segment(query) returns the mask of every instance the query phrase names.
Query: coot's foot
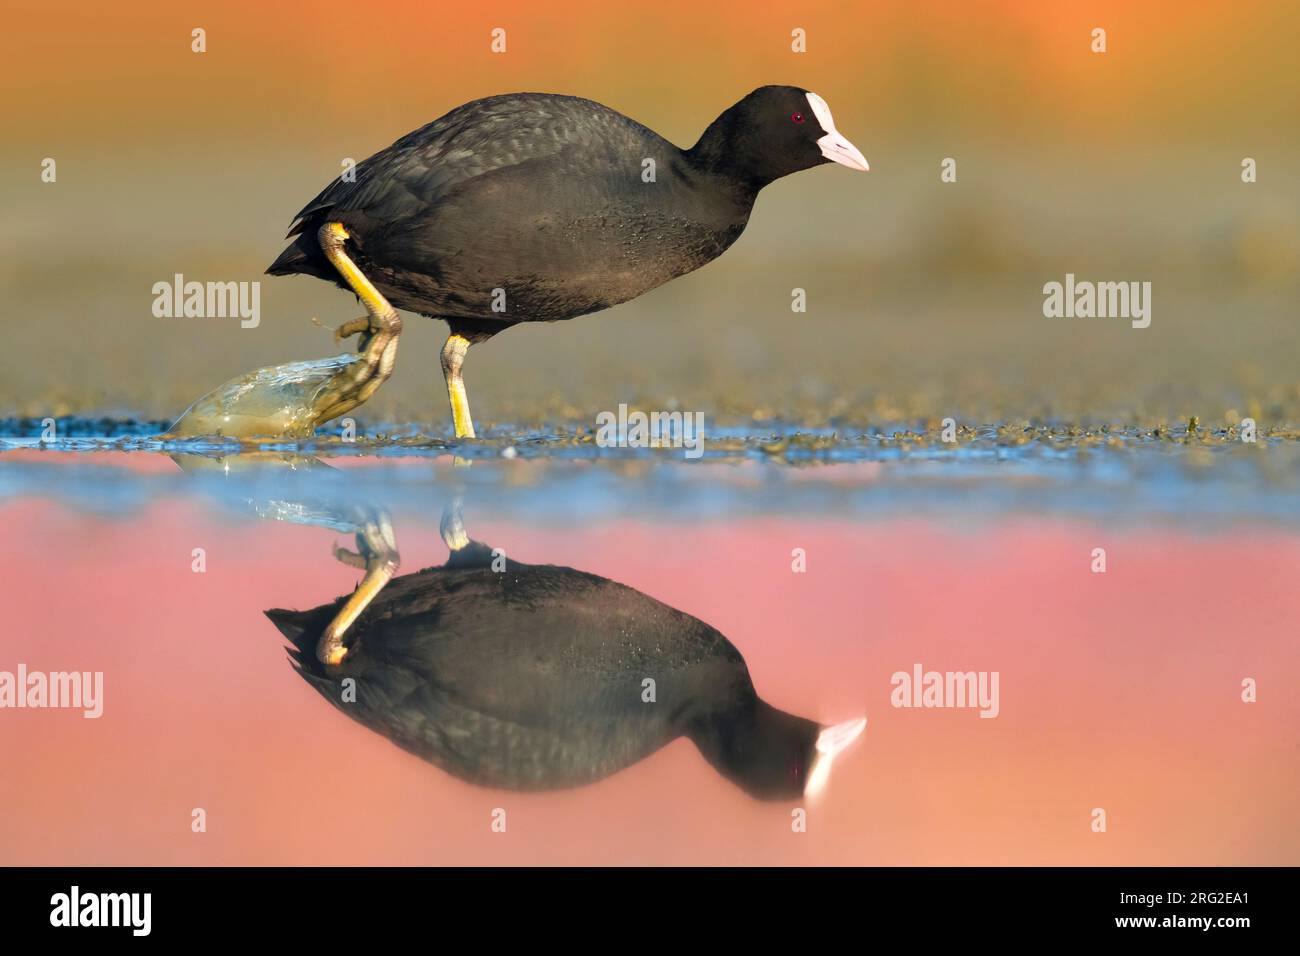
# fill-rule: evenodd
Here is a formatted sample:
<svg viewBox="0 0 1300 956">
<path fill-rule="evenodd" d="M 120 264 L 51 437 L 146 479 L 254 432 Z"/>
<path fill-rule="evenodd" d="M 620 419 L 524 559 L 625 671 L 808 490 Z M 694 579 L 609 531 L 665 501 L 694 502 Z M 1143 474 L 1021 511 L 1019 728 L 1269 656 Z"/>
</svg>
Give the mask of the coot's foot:
<svg viewBox="0 0 1300 956">
<path fill-rule="evenodd" d="M 369 314 L 350 321 L 339 326 L 333 330 L 333 336 L 336 344 L 340 345 L 349 337 L 360 334 L 361 336 L 358 342 L 358 352 L 364 352 L 370 342 L 372 321 Z"/>
</svg>

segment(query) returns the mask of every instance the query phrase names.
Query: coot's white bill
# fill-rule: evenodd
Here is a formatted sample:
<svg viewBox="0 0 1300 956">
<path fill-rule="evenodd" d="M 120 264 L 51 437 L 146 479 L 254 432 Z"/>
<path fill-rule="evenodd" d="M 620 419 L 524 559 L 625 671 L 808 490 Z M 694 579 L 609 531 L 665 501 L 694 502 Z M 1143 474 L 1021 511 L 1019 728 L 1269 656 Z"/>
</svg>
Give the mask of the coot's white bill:
<svg viewBox="0 0 1300 956">
<path fill-rule="evenodd" d="M 855 146 L 836 130 L 829 107 L 823 98 L 813 93 L 808 93 L 807 97 L 810 103 L 814 116 L 826 134 L 816 141 L 823 156 L 832 161 L 852 169 L 864 171 L 869 170 L 869 165 L 865 157 Z"/>
</svg>

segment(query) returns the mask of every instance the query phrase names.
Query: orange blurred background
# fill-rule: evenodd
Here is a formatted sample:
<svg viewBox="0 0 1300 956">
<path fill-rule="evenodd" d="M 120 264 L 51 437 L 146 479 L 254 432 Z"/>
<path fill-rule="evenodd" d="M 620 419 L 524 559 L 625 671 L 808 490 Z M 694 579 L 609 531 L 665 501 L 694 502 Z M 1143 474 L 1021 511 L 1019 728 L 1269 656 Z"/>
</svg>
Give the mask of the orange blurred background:
<svg viewBox="0 0 1300 956">
<path fill-rule="evenodd" d="M 1294 365 L 1300 240 L 1300 82 L 1294 63 L 1300 13 L 1292 2 L 784 2 L 712 4 L 321 2 L 103 5 L 10 0 L 3 43 L 6 128 L 0 148 L 0 294 L 6 340 L 0 409 L 37 415 L 119 408 L 170 418 L 201 391 L 251 368 L 333 352 L 311 315 L 333 326 L 355 314 L 350 298 L 316 279 L 264 279 L 261 327 L 241 330 L 236 322 L 155 319 L 151 283 L 172 278 L 255 280 L 280 249 L 289 218 L 339 172 L 344 158 L 360 159 L 461 103 L 493 93 L 538 89 L 598 99 L 686 146 L 728 105 L 757 85 L 786 81 L 819 91 L 873 167 L 866 177 L 827 167 L 776 184 L 763 195 L 745 237 L 719 262 L 609 313 L 555 326 L 514 329 L 475 353 L 467 372 L 477 413 L 489 420 L 613 407 L 628 398 L 741 415 L 761 406 L 815 418 L 829 408 L 868 419 L 960 413 L 983 419 L 1032 414 L 1215 421 L 1254 402 L 1262 419 L 1300 421 Z M 1154 282 L 1154 326 L 1044 320 L 1041 286 L 1070 272 L 1099 279 Z M 409 322 L 396 375 L 367 411 L 441 425 L 445 412 L 436 356 L 442 325 Z M 808 288 L 810 310 L 790 332 L 790 288 Z M 939 183 L 939 162 L 957 158 L 958 182 Z M 39 181 L 42 158 L 58 160 L 58 183 Z M 1242 184 L 1240 161 L 1256 158 L 1260 181 Z M 507 52 L 489 52 L 492 28 L 507 29 Z M 1091 53 L 1091 29 L 1107 29 L 1108 52 Z M 207 52 L 191 53 L 192 28 L 207 30 Z M 807 53 L 791 52 L 790 31 L 807 30 Z"/>
</svg>

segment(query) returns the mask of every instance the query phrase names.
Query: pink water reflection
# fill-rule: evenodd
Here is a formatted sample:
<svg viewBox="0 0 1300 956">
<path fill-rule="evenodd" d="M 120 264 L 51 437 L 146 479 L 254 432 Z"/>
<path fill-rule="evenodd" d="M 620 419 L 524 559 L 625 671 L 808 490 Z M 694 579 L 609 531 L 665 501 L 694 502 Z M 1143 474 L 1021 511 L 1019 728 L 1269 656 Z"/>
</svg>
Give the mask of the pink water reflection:
<svg viewBox="0 0 1300 956">
<path fill-rule="evenodd" d="M 791 805 L 755 802 L 714 772 L 685 739 L 601 783 L 578 790 L 532 795 L 476 788 L 420 761 L 333 710 L 293 673 L 264 608 L 314 606 L 351 589 L 357 573 L 333 561 L 328 550 L 341 536 L 316 528 L 270 523 L 233 523 L 179 502 L 160 503 L 134 522 L 103 520 L 30 499 L 2 508 L 7 616 L 0 669 L 103 670 L 106 714 L 96 721 L 63 711 L 0 710 L 0 864 L 438 864 L 443 863 L 1296 864 L 1300 857 L 1293 803 L 1300 786 L 1298 677 L 1300 538 L 1254 531 L 1215 536 L 1153 531 L 1118 533 L 1079 523 L 1029 522 L 959 532 L 906 521 L 876 524 L 801 519 L 650 524 L 628 521 L 582 527 L 506 524 L 466 513 L 473 535 L 526 562 L 571 565 L 627 584 L 717 626 L 744 653 L 760 696 L 777 707 L 825 722 L 868 713 L 867 733 L 836 767 L 826 797 L 809 808 L 808 833 L 791 833 Z M 1001 673 L 1001 716 L 988 721 L 967 710 L 898 710 L 889 706 L 890 674 L 918 663 L 938 670 L 995 670 Z M 395 519 L 405 572 L 440 563 L 447 556 L 432 518 L 398 514 Z M 1108 548 L 1108 574 L 1089 572 L 1091 549 Z M 1258 680 L 1259 703 L 1240 702 L 1242 678 Z M 1090 832 L 1093 807 L 1108 810 L 1108 833 Z M 794 547 L 807 549 L 808 573 L 789 570 Z M 207 574 L 190 572 L 194 547 L 207 549 Z M 507 833 L 491 833 L 491 811 L 506 808 Z M 207 833 L 190 832 L 194 807 L 207 810 Z"/>
</svg>

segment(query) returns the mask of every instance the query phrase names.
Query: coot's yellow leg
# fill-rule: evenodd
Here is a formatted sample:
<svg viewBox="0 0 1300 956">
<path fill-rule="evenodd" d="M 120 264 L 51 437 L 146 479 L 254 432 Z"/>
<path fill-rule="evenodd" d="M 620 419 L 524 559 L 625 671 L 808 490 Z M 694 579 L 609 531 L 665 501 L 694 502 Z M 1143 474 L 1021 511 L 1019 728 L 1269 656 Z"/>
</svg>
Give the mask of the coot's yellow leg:
<svg viewBox="0 0 1300 956">
<path fill-rule="evenodd" d="M 351 236 L 340 222 L 328 222 L 318 231 L 318 240 L 324 253 L 358 297 L 370 315 L 374 328 L 386 328 L 395 322 L 400 332 L 401 320 L 391 305 L 344 251 L 344 243 Z"/>
<path fill-rule="evenodd" d="M 398 340 L 403 323 L 397 312 L 344 251 L 344 243 L 350 237 L 342 223 L 328 222 L 318 231 L 318 240 L 324 253 L 365 306 L 368 314 L 367 329 L 359 345 L 360 360 L 349 366 L 346 372 L 330 382 L 316 402 L 319 423 L 338 416 L 365 402 L 391 375 L 395 362 Z M 346 336 L 362 330 L 355 320 L 340 328 L 340 334 Z"/>
<path fill-rule="evenodd" d="M 475 438 L 475 433 L 470 413 L 466 390 L 461 373 L 462 367 L 470 342 L 462 336 L 454 333 L 449 336 L 442 350 L 441 360 L 452 410 L 456 438 Z"/>
</svg>

